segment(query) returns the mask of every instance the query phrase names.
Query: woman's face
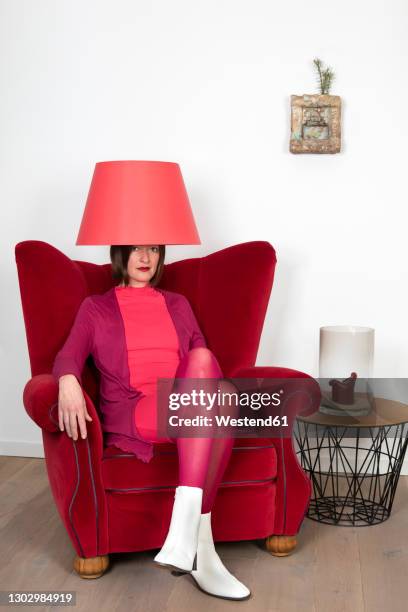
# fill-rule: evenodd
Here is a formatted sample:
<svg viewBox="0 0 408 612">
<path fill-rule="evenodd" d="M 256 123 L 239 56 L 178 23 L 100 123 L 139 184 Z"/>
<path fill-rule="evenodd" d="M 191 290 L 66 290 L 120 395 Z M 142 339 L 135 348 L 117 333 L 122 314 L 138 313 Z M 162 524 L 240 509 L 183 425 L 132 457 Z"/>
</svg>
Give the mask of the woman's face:
<svg viewBox="0 0 408 612">
<path fill-rule="evenodd" d="M 154 275 L 156 271 L 160 255 L 159 250 L 159 245 L 134 245 L 129 256 L 127 270 L 129 277 L 129 285 L 137 287 L 141 287 L 149 284 L 150 280 Z"/>
</svg>

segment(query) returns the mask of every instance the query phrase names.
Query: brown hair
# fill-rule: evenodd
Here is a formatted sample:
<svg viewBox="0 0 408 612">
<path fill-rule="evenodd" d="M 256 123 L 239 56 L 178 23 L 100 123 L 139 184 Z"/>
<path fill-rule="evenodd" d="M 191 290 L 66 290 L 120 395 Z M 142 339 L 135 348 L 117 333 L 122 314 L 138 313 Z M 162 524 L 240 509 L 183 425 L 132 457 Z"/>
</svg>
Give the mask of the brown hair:
<svg viewBox="0 0 408 612">
<path fill-rule="evenodd" d="M 131 253 L 135 245 L 110 245 L 110 257 L 112 265 L 112 278 L 119 284 L 123 282 L 125 286 L 129 285 L 129 276 L 127 271 L 128 261 Z M 159 245 L 159 258 L 156 271 L 149 283 L 150 286 L 156 286 L 160 280 L 164 269 L 165 249 L 165 245 Z"/>
</svg>

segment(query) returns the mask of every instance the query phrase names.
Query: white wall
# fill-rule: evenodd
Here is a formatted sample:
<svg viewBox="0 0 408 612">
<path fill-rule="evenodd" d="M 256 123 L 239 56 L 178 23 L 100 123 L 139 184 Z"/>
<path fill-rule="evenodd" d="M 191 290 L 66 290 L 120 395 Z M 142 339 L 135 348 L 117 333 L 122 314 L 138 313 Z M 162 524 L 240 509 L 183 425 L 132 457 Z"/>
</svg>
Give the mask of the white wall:
<svg viewBox="0 0 408 612">
<path fill-rule="evenodd" d="M 0 0 L 1 123 L 0 164 L 2 262 L 1 343 L 3 400 L 0 415 L 0 451 L 4 454 L 41 454 L 40 431 L 28 418 L 22 405 L 22 391 L 30 373 L 14 254 L 15 243 L 29 239 L 46 240 L 73 258 L 102 263 L 108 262 L 108 247 L 78 247 L 74 245 L 95 161 L 114 159 L 151 159 L 177 161 L 181 166 L 201 236 L 202 246 L 169 247 L 167 261 L 206 254 L 232 244 L 253 240 L 269 240 L 278 253 L 276 277 L 256 365 L 283 365 L 318 375 L 318 328 L 325 324 L 370 325 L 376 329 L 375 376 L 404 377 L 408 375 L 406 216 L 406 103 L 408 95 L 408 9 L 405 0 L 368 0 L 336 2 L 293 0 L 289 3 L 260 0 Z M 337 78 L 331 92 L 343 97 L 342 153 L 334 155 L 292 155 L 288 150 L 290 127 L 290 95 L 317 92 L 312 59 L 317 56 L 336 70 Z"/>
</svg>

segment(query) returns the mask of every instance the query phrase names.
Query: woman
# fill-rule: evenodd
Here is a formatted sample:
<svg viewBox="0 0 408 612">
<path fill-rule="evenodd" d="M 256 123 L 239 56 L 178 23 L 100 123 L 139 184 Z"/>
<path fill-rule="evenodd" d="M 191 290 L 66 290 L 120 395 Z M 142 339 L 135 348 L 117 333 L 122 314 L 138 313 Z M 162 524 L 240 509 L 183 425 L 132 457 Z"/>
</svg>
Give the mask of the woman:
<svg viewBox="0 0 408 612">
<path fill-rule="evenodd" d="M 208 348 L 188 301 L 183 295 L 157 288 L 164 267 L 165 245 L 115 246 L 110 248 L 113 277 L 120 283 L 105 294 L 88 296 L 82 303 L 69 336 L 54 362 L 53 374 L 59 383 L 59 428 L 76 441 L 79 427 L 82 437 L 86 437 L 86 420 L 90 421 L 81 387 L 81 374 L 86 357 L 91 354 L 101 375 L 100 386 L 102 425 L 106 435 L 106 443 L 134 453 L 145 462 L 151 460 L 154 444 L 171 441 L 177 445 L 179 461 L 179 479 L 168 533 L 163 546 L 154 559 L 159 566 L 172 569 L 174 574 L 190 573 L 201 590 L 217 597 L 238 600 L 250 598 L 250 590 L 229 572 L 215 551 L 211 527 L 211 512 L 221 478 L 229 461 L 233 445 L 233 437 L 169 438 L 158 433 L 156 395 L 158 378 L 192 379 L 197 378 L 216 379 L 221 386 L 222 371 L 214 355 Z"/>
</svg>

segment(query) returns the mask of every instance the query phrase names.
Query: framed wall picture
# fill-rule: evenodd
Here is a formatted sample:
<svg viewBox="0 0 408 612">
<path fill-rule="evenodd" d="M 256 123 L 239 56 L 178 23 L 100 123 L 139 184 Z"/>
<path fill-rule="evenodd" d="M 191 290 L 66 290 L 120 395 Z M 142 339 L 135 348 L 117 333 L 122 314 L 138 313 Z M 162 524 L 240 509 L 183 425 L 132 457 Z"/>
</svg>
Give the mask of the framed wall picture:
<svg viewBox="0 0 408 612">
<path fill-rule="evenodd" d="M 291 95 L 291 126 L 290 149 L 291 153 L 339 153 L 341 148 L 341 100 L 340 96 L 325 94 L 304 94 L 303 96 Z"/>
</svg>

